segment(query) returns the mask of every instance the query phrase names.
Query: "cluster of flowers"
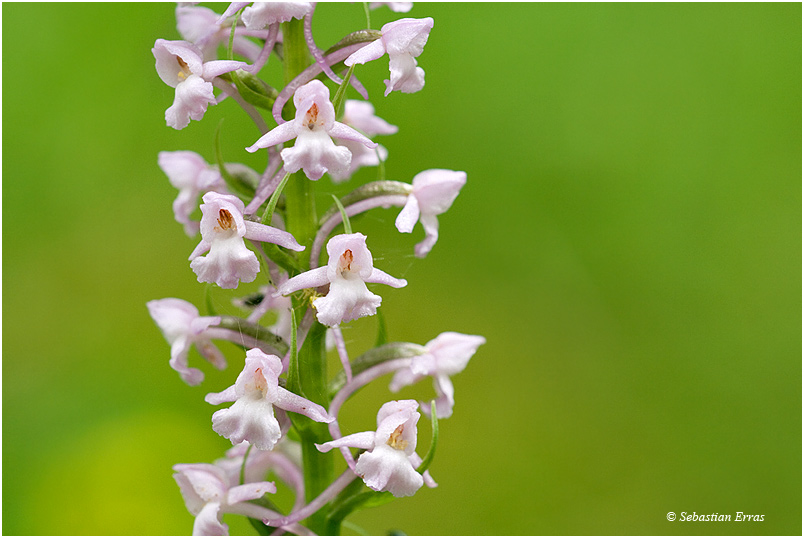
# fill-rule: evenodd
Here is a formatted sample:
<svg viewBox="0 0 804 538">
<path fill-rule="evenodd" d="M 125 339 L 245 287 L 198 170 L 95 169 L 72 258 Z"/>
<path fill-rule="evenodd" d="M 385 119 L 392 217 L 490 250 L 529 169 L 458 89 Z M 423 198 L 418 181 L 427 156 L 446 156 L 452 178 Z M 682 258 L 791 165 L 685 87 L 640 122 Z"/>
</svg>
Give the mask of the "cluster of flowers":
<svg viewBox="0 0 804 538">
<path fill-rule="evenodd" d="M 245 364 L 233 385 L 220 392 L 207 394 L 205 401 L 213 405 L 234 402 L 212 414 L 212 430 L 233 442 L 233 448 L 213 464 L 179 464 L 173 470 L 188 510 L 195 516 L 194 535 L 229 534 L 222 515 L 231 512 L 253 518 L 279 533 L 308 534 L 337 531 L 343 517 L 360 503 L 337 503 L 358 476 L 370 490 L 398 497 L 413 495 L 422 485 L 437 486 L 426 469 L 430 462 L 416 454 L 419 408 L 434 421 L 451 416 L 455 395 L 450 377 L 463 370 L 485 338 L 446 331 L 424 345 L 400 342 L 384 343 L 351 362 L 339 326 L 376 313 L 383 299 L 367 289 L 367 282 L 401 288 L 407 283 L 375 267 L 363 233 L 352 233 L 348 218 L 375 208 L 402 207 L 395 223 L 398 231 L 409 234 L 420 221 L 426 236 L 415 248 L 416 257 L 426 257 L 438 239 L 438 216 L 448 210 L 466 181 L 465 172 L 437 169 L 420 172 L 410 183 L 381 180 L 358 187 L 322 216 L 312 215 L 315 233 L 299 240 L 286 228 L 292 204 L 286 199 L 283 212 L 276 207 L 287 180 L 318 181 L 326 172 L 334 182 L 346 182 L 359 167 L 380 165 L 389 154 L 370 137 L 396 133 L 398 128 L 377 117 L 368 100 L 344 100 L 342 94 L 349 84 L 367 99 L 366 90 L 353 75 L 354 66 L 389 55 L 390 79 L 385 81 L 386 91 L 415 92 L 424 87 L 424 70 L 416 64 L 433 26 L 433 18 L 395 20 L 378 31 L 362 30 L 348 35 L 325 53 L 316 47 L 311 30 L 315 4 L 304 2 L 233 2 L 222 15 L 200 6 L 181 4 L 175 9 L 181 41 L 156 40 L 153 50 L 159 77 L 176 91 L 174 101 L 165 114 L 167 125 L 179 130 L 205 115 L 207 107 L 231 96 L 253 120 L 263 135 L 246 151 L 268 150 L 268 164 L 262 175 L 240 163 L 210 164 L 192 151 L 160 152 L 157 162 L 179 193 L 173 205 L 175 218 L 189 236 L 202 235 L 190 257 L 190 267 L 200 281 L 231 290 L 256 279 L 263 262 L 268 274 L 259 294 L 234 302 L 252 310 L 245 318 L 215 315 L 201 316 L 197 308 L 182 299 L 169 298 L 148 302 L 148 310 L 170 345 L 170 365 L 189 386 L 201 383 L 205 375 L 187 361 L 192 346 L 217 369 L 226 369 L 226 358 L 212 341 L 225 340 L 246 347 Z M 340 408 L 357 389 L 386 374 L 393 374 L 389 387 L 392 393 L 430 377 L 437 396 L 431 404 L 409 400 L 392 400 L 379 407 L 376 431 L 341 435 L 338 419 Z M 299 394 L 308 377 L 320 374 L 299 369 L 298 354 L 317 325 L 337 350 L 344 371 L 330 381 L 323 406 Z M 293 46 L 286 34 L 302 29 L 311 62 L 278 91 L 256 77 L 273 53 L 287 61 Z M 337 447 L 348 468 L 325 488 L 309 492 L 310 474 L 323 472 L 300 463 L 300 443 L 290 438 L 301 439 L 301 450 L 313 448 L 323 454 Z M 286 516 L 264 496 L 277 492 L 276 484 L 265 480 L 269 471 L 295 491 L 296 503 Z M 300 524 L 327 506 L 331 517 L 327 527 Z M 281 115 L 291 96 L 296 116 L 287 122 Z M 277 125 L 270 130 L 257 107 L 269 110 Z M 393 11 L 408 11 L 411 3 L 387 3 Z M 326 78 L 338 85 L 339 92 L 332 101 Z M 276 323 L 264 327 L 259 321 L 272 311 Z M 329 259 L 325 266 L 318 267 L 324 245 Z M 218 59 L 218 50 L 228 46 L 229 59 Z M 330 236 L 340 224 L 346 233 Z M 193 220 L 201 198 L 200 220 Z M 232 177 L 239 178 L 240 189 L 234 187 Z M 234 53 L 248 61 L 233 60 Z M 356 457 L 348 448 L 360 449 Z M 244 195 L 243 184 L 252 186 Z"/>
</svg>

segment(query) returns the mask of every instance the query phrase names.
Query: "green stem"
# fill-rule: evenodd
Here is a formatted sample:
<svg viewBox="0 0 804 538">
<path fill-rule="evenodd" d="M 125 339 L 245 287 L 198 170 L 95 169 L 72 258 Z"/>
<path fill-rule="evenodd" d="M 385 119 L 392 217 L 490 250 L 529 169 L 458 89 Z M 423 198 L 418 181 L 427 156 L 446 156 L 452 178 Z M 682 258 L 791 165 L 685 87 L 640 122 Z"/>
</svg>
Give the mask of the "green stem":
<svg viewBox="0 0 804 538">
<path fill-rule="evenodd" d="M 333 452 L 322 453 L 314 445 L 323 443 L 331 439 L 326 424 L 310 421 L 307 426 L 301 430 L 301 440 L 306 502 L 311 502 L 331 484 L 334 474 Z M 314 321 L 299 354 L 299 370 L 302 375 L 302 391 L 309 399 L 326 407 L 329 403 L 326 388 L 326 356 L 325 341 L 326 327 Z M 307 519 L 307 527 L 319 534 L 324 534 L 327 525 L 326 510 L 320 510 Z"/>
<path fill-rule="evenodd" d="M 303 172 L 295 172 L 291 177 L 285 190 L 286 196 L 286 223 L 287 229 L 306 250 L 300 253 L 299 258 L 303 268 L 309 268 L 309 253 L 317 228 L 313 186 L 313 182 L 307 178 Z M 284 55 L 284 75 L 286 84 L 290 82 L 310 65 L 310 57 L 304 34 L 304 21 L 300 19 L 293 19 L 282 24 Z"/>
<path fill-rule="evenodd" d="M 306 250 L 298 256 L 302 269 L 309 269 L 310 250 L 318 228 L 314 199 L 314 183 L 301 172 L 292 174 L 285 188 L 285 221 L 287 229 Z M 329 486 L 334 476 L 334 463 L 333 454 L 319 452 L 314 444 L 326 442 L 330 438 L 326 424 L 313 422 L 301 417 L 299 432 L 301 437 L 306 501 L 310 502 Z M 325 327 L 314 321 L 307 335 L 298 356 L 301 391 L 307 398 L 327 408 L 328 403 L 325 340 Z M 284 75 L 286 85 L 311 64 L 304 34 L 304 22 L 301 18 L 282 23 L 284 58 Z M 326 514 L 324 509 L 308 518 L 306 525 L 311 531 L 321 534 L 326 530 Z M 301 321 L 308 306 L 305 299 L 293 298 L 293 307 L 297 315 L 296 319 Z M 290 115 L 295 113 L 291 105 Z"/>
</svg>

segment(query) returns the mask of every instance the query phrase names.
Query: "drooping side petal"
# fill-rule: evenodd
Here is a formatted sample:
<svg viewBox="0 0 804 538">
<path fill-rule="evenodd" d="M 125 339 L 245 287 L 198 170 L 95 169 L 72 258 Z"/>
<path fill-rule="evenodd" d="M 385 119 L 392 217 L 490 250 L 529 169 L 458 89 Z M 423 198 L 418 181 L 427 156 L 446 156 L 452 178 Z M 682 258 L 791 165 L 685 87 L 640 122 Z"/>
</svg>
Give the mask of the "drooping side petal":
<svg viewBox="0 0 804 538">
<path fill-rule="evenodd" d="M 233 60 L 213 60 L 203 64 L 203 78 L 206 80 L 210 80 L 213 78 L 222 74 L 234 71 L 238 69 L 243 69 L 249 65 L 244 62 Z"/>
<path fill-rule="evenodd" d="M 333 448 L 348 447 L 365 449 L 367 450 L 373 448 L 374 438 L 374 432 L 361 432 L 342 437 L 338 439 L 321 444 L 316 444 L 317 449 L 322 452 L 327 452 Z"/>
<path fill-rule="evenodd" d="M 323 407 L 291 392 L 281 387 L 277 387 L 277 400 L 274 401 L 274 405 L 285 410 L 301 414 L 317 422 L 330 423 L 336 419 L 329 415 Z"/>
<path fill-rule="evenodd" d="M 233 487 L 228 490 L 227 499 L 227 504 L 233 504 L 260 498 L 266 493 L 276 493 L 277 489 L 274 482 L 264 481 L 259 482 L 255 482 Z"/>
<path fill-rule="evenodd" d="M 278 126 L 267 133 L 260 138 L 251 146 L 245 148 L 248 152 L 253 153 L 260 149 L 266 148 L 289 141 L 297 136 L 296 128 L 294 122 L 287 122 Z"/>
<path fill-rule="evenodd" d="M 327 267 L 323 266 L 300 274 L 286 281 L 278 287 L 277 293 L 284 296 L 299 290 L 309 288 L 316 288 L 329 283 L 327 276 Z"/>
<path fill-rule="evenodd" d="M 202 255 L 209 251 L 211 246 L 209 242 L 205 241 L 203 237 L 199 243 L 193 251 L 188 258 L 188 260 L 192 260 L 197 257 Z"/>
<path fill-rule="evenodd" d="M 354 129 L 342 123 L 335 121 L 333 124 L 329 132 L 332 137 L 349 140 L 361 143 L 370 149 L 374 149 L 379 145 L 371 141 L 371 140 Z"/>
<path fill-rule="evenodd" d="M 252 240 L 271 243 L 296 251 L 302 251 L 306 248 L 300 245 L 292 234 L 277 228 L 249 221 L 245 221 L 245 225 L 246 231 L 245 238 Z"/>
<path fill-rule="evenodd" d="M 376 283 L 388 285 L 395 288 L 405 287 L 408 282 L 404 279 L 398 279 L 376 268 L 373 268 L 370 276 L 364 281 L 370 283 Z"/>
<path fill-rule="evenodd" d="M 210 393 L 205 396 L 204 400 L 212 405 L 216 405 L 227 402 L 233 402 L 237 399 L 237 395 L 234 384 L 223 391 L 216 393 Z"/>
<path fill-rule="evenodd" d="M 386 51 L 385 46 L 381 39 L 377 39 L 353 53 L 344 62 L 346 66 L 350 66 L 354 64 L 365 64 L 366 62 L 378 59 L 384 55 Z"/>
</svg>

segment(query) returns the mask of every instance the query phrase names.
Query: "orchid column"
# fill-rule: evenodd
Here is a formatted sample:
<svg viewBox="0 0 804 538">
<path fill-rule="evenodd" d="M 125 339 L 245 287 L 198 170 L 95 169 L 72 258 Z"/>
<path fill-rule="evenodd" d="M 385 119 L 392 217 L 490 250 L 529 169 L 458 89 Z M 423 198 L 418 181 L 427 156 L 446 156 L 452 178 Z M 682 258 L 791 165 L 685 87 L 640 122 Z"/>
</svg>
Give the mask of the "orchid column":
<svg viewBox="0 0 804 538">
<path fill-rule="evenodd" d="M 213 162 L 191 151 L 160 152 L 157 162 L 180 193 L 173 205 L 175 218 L 188 236 L 202 235 L 189 255 L 188 272 L 204 285 L 205 313 L 183 299 L 169 298 L 148 302 L 148 310 L 171 347 L 169 364 L 187 385 L 203 384 L 205 372 L 192 366 L 196 352 L 221 371 L 231 363 L 244 365 L 228 385 L 208 389 L 204 401 L 218 408 L 205 417 L 214 433 L 233 443 L 225 456 L 210 463 L 178 464 L 174 476 L 189 512 L 195 517 L 194 534 L 228 534 L 227 514 L 245 515 L 260 534 L 337 534 L 350 513 L 437 486 L 429 471 L 438 441 L 438 420 L 450 417 L 457 404 L 452 377 L 462 371 L 485 339 L 451 331 L 421 337 L 426 344 L 390 341 L 384 323 L 380 323 L 375 346 L 352 358 L 341 327 L 360 328 L 364 318 L 376 315 L 386 293 L 405 288 L 408 281 L 378 268 L 372 250 L 384 247 L 351 226 L 350 217 L 379 208 L 400 208 L 394 223 L 401 233 L 416 233 L 421 222 L 425 238 L 414 248 L 414 257 L 425 258 L 438 242 L 439 219 L 453 204 L 466 182 L 466 172 L 440 169 L 422 170 L 409 182 L 386 180 L 384 162 L 392 152 L 369 137 L 394 134 L 400 129 L 377 116 L 383 96 L 370 103 L 368 92 L 356 75 L 360 65 L 388 56 L 390 75 L 383 94 L 420 92 L 425 86 L 425 71 L 418 63 L 435 22 L 430 18 L 403 18 L 384 25 L 380 31 L 370 29 L 369 10 L 384 4 L 339 4 L 367 21 L 326 50 L 318 49 L 313 33 L 314 2 L 234 2 L 220 15 L 205 7 L 182 5 L 176 8 L 177 28 L 184 41 L 156 40 L 153 50 L 159 77 L 175 90 L 173 104 L 166 112 L 166 124 L 178 130 L 202 120 L 208 108 L 228 98 L 246 113 L 261 133 L 244 151 L 268 156 L 262 172 L 238 162 L 225 162 L 217 137 Z M 376 403 L 377 431 L 354 432 L 342 425 L 342 409 L 359 389 L 393 373 L 385 401 Z M 361 184 L 320 213 L 315 206 L 315 191 L 331 193 L 333 183 L 348 181 L 361 167 L 378 166 L 378 180 Z M 429 378 L 435 393 L 428 401 L 393 398 L 393 394 Z M 294 507 L 281 509 L 272 498 L 277 489 L 272 476 L 294 491 Z M 230 315 L 216 311 L 223 295 L 239 289 L 229 300 L 246 314 Z M 263 66 L 282 61 L 282 81 L 263 81 Z M 326 361 L 330 352 L 338 357 L 341 367 L 329 374 Z M 387 3 L 393 12 L 410 11 L 411 3 Z M 241 284 L 259 283 L 258 291 L 243 297 Z M 364 101 L 346 100 L 347 91 L 355 91 Z M 430 423 L 429 432 L 418 423 L 423 415 Z M 272 311 L 274 323 L 261 321 Z M 219 347 L 225 340 L 240 347 Z"/>
</svg>

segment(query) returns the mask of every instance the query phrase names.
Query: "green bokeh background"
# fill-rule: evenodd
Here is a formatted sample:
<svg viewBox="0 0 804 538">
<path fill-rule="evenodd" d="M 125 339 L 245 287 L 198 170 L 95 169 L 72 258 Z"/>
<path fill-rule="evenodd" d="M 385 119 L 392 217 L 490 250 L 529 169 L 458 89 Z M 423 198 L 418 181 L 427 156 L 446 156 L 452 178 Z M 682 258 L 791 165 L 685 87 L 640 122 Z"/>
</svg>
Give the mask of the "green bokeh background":
<svg viewBox="0 0 804 538">
<path fill-rule="evenodd" d="M 397 210 L 379 210 L 354 223 L 367 235 L 378 267 L 409 280 L 407 289 L 382 291 L 391 339 L 424 343 L 445 330 L 485 335 L 487 342 L 456 381 L 456 415 L 444 421 L 433 473 L 441 486 L 351 518 L 373 535 L 396 527 L 410 534 L 801 534 L 801 4 L 416 4 L 409 17 L 434 16 L 435 26 L 419 63 L 428 73 L 423 92 L 382 97 L 386 59 L 358 68 L 380 116 L 401 127 L 398 135 L 377 139 L 390 149 L 387 176 L 404 182 L 429 167 L 467 170 L 469 182 L 441 223 L 441 238 L 426 260 L 411 257 L 422 228 L 402 237 L 392 226 Z M 3 5 L 3 534 L 189 534 L 193 524 L 171 476 L 171 464 L 213 461 L 231 444 L 211 431 L 205 393 L 231 385 L 243 354 L 224 343 L 232 367 L 222 374 L 210 370 L 201 387 L 187 387 L 168 366 L 168 347 L 146 312 L 146 300 L 176 296 L 203 305 L 203 292 L 186 260 L 196 241 L 186 237 L 171 215 L 175 192 L 155 163 L 159 150 L 191 149 L 212 161 L 212 135 L 221 117 L 225 158 L 262 168 L 266 155 L 243 152 L 259 134 L 231 100 L 210 108 L 205 119 L 177 132 L 163 122 L 174 93 L 157 78 L 150 49 L 156 38 L 177 39 L 172 4 L 7 4 Z M 365 23 L 361 4 L 320 5 L 314 29 L 323 48 Z M 344 429 L 353 432 L 371 428 L 378 406 L 391 397 L 382 383 L 363 393 L 345 410 Z M 666 512 L 764 514 L 764 522 L 702 523 L 667 521 Z M 366 318 L 346 329 L 353 356 L 367 349 L 377 322 Z M 371 13 L 374 28 L 399 17 L 383 7 Z M 324 205 L 329 192 L 346 192 L 325 178 L 318 183 Z M 224 312 L 237 313 L 222 290 L 214 299 Z M 227 517 L 233 533 L 250 533 L 247 522 Z M 351 186 L 375 178 L 371 168 L 354 177 Z M 428 396 L 426 384 L 398 397 Z M 426 448 L 428 421 L 421 419 L 421 444 Z"/>
</svg>

